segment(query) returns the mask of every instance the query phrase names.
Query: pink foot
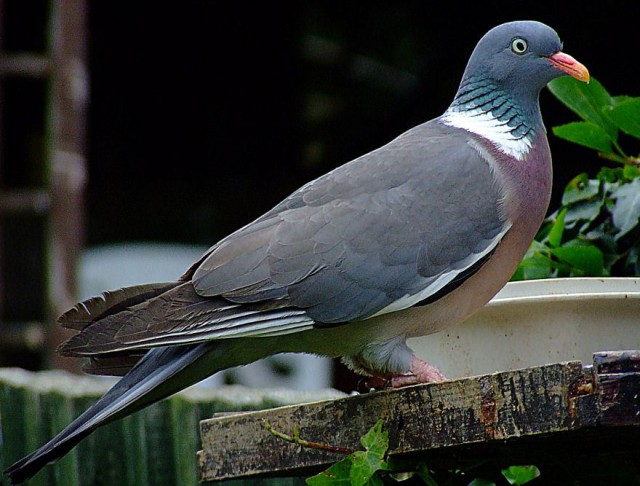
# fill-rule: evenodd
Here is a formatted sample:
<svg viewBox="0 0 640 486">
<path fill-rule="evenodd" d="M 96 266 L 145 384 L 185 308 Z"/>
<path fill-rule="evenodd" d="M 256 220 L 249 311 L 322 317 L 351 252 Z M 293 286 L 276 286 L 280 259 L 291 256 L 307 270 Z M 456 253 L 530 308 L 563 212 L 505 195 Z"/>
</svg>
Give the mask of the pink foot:
<svg viewBox="0 0 640 486">
<path fill-rule="evenodd" d="M 410 370 L 408 374 L 386 377 L 375 376 L 366 381 L 366 386 L 370 389 L 396 388 L 423 383 L 436 383 L 448 380 L 436 367 L 418 358 L 413 357 L 411 364 Z"/>
<path fill-rule="evenodd" d="M 446 381 L 446 377 L 434 366 L 418 358 L 413 357 L 409 374 L 392 377 L 390 380 L 390 386 L 394 388 L 423 383 L 436 383 Z"/>
<path fill-rule="evenodd" d="M 414 357 L 413 356 L 411 364 L 410 373 L 416 377 L 417 383 L 435 383 L 447 381 L 447 378 L 434 366 L 418 358 Z"/>
</svg>

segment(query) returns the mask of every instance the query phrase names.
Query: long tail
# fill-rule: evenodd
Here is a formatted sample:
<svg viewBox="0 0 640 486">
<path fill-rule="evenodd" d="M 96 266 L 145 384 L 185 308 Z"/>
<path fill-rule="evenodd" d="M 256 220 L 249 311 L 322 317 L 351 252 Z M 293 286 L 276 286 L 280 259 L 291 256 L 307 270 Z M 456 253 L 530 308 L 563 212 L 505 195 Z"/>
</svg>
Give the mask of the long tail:
<svg viewBox="0 0 640 486">
<path fill-rule="evenodd" d="M 112 421 L 132 413 L 197 382 L 216 371 L 216 366 L 210 362 L 218 359 L 220 354 L 212 351 L 220 348 L 219 344 L 209 342 L 195 345 L 162 347 L 150 350 L 135 366 L 98 401 L 41 448 L 13 464 L 5 471 L 13 485 L 22 482 L 34 475 L 48 463 L 54 462 L 66 454 L 79 442 L 97 428 Z"/>
</svg>

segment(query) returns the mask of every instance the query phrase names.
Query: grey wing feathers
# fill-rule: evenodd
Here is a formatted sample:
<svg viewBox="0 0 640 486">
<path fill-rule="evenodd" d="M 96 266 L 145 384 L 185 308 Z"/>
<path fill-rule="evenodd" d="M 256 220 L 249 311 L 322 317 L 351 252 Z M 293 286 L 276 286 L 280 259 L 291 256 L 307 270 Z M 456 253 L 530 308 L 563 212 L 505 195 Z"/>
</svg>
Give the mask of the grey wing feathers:
<svg viewBox="0 0 640 486">
<path fill-rule="evenodd" d="M 430 121 L 406 133 L 385 146 L 345 165 L 301 188 L 271 211 L 214 246 L 194 270 L 193 281 L 199 295 L 220 296 L 237 303 L 270 301 L 280 305 L 305 309 L 308 316 L 318 323 L 339 323 L 363 319 L 382 312 L 408 307 L 437 293 L 455 280 L 465 276 L 496 247 L 511 225 L 501 210 L 503 190 L 496 181 L 492 168 L 468 142 L 468 134 Z"/>
<path fill-rule="evenodd" d="M 193 344 L 211 340 L 253 336 L 276 336 L 309 328 L 314 324 L 301 309 L 254 309 L 219 298 L 205 298 L 197 295 L 190 282 L 185 282 L 159 296 L 117 313 L 105 317 L 91 324 L 91 332 L 80 332 L 64 343 L 59 350 L 62 355 L 73 356 L 95 356 L 115 354 L 111 360 L 93 361 L 88 370 L 106 368 L 123 368 L 136 361 L 136 351 L 160 346 L 180 344 Z"/>
</svg>

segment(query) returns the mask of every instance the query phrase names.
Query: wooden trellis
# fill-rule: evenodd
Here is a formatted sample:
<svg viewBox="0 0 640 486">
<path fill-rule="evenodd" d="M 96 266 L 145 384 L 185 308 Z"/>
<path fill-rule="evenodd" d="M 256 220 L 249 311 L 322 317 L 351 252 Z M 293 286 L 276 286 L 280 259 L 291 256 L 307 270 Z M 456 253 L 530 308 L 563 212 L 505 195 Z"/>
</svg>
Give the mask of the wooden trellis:
<svg viewBox="0 0 640 486">
<path fill-rule="evenodd" d="M 0 28 L 0 108 L 4 106 L 3 99 L 6 81 L 10 78 L 18 83 L 34 78 L 46 81 L 46 94 L 39 113 L 32 113 L 33 118 L 43 117 L 45 122 L 43 138 L 33 143 L 39 145 L 35 150 L 41 154 L 37 170 L 43 184 L 15 187 L 2 180 L 0 171 L 0 355 L 22 349 L 44 353 L 52 366 L 69 367 L 69 360 L 58 362 L 51 351 L 61 339 L 57 326 L 49 327 L 54 318 L 75 301 L 75 262 L 82 243 L 83 231 L 83 193 L 86 177 L 85 150 L 85 116 L 88 94 L 88 77 L 85 59 L 86 41 L 86 6 L 84 0 L 57 0 L 48 2 L 48 15 L 42 16 L 49 24 L 36 27 L 48 32 L 47 48 L 42 53 L 6 51 L 3 32 Z M 8 238 L 6 222 L 10 217 L 13 221 L 12 231 L 20 231 L 21 222 L 40 215 L 44 241 L 37 256 L 32 250 L 22 252 L 19 245 L 2 245 Z M 38 317 L 27 322 L 7 319 L 8 309 L 17 300 L 25 300 L 34 308 L 42 309 Z M 6 132 L 15 121 L 5 116 L 3 108 L 0 112 L 0 157 L 4 154 L 2 146 L 6 141 Z M 26 284 L 15 281 L 21 279 L 42 280 L 44 292 L 37 292 L 37 286 L 32 287 L 32 292 L 17 293 L 15 289 Z M 0 17 L 3 28 L 15 20 L 7 2 L 0 1 Z M 24 275 L 13 273 L 8 279 L 5 270 L 8 264 L 25 269 Z M 0 158 L 0 170 L 12 164 L 22 164 L 23 160 L 4 160 Z M 40 275 L 34 279 L 33 268 L 36 264 Z"/>
</svg>

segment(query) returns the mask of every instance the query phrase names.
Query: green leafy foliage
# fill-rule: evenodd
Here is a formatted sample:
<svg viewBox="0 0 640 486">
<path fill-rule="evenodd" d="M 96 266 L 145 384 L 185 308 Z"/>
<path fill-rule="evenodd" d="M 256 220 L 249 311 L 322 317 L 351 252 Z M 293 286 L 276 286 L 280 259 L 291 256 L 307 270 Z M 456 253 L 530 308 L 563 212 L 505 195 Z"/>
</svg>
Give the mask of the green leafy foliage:
<svg viewBox="0 0 640 486">
<path fill-rule="evenodd" d="M 379 421 L 360 439 L 365 451 L 356 451 L 324 471 L 315 476 L 308 478 L 306 482 L 311 486 L 340 485 L 365 486 L 377 486 L 383 484 L 381 478 L 375 474 L 379 471 L 389 470 L 385 457 L 388 447 L 388 433 L 382 430 L 383 420 Z"/>
<path fill-rule="evenodd" d="M 350 477 L 352 486 L 363 486 L 369 484 L 377 484 L 375 474 L 378 471 L 387 470 L 388 466 L 385 457 L 388 447 L 388 433 L 382 431 L 382 420 L 379 420 L 369 432 L 361 438 L 361 442 L 366 451 L 355 451 L 351 456 L 351 464 Z"/>
<path fill-rule="evenodd" d="M 527 483 L 540 476 L 540 470 L 535 466 L 530 465 L 528 466 L 512 466 L 506 469 L 502 470 L 502 473 L 509 483 L 509 484 L 518 486 L 523 485 Z"/>
<path fill-rule="evenodd" d="M 595 150 L 600 157 L 616 165 L 601 167 L 594 178 L 585 173 L 579 174 L 565 187 L 560 208 L 547 218 L 514 276 L 512 280 L 536 279 L 552 277 L 589 276 L 640 276 L 640 155 L 630 156 L 622 147 L 628 145 L 636 150 L 640 149 L 640 97 L 611 96 L 599 82 L 592 78 L 588 85 L 569 77 L 563 77 L 550 82 L 549 87 L 555 96 L 583 120 L 552 128 L 555 135 L 566 140 Z"/>
<path fill-rule="evenodd" d="M 468 486 L 496 486 L 496 483 L 492 481 L 486 479 L 480 478 L 475 478 L 470 482 Z"/>
<path fill-rule="evenodd" d="M 608 116 L 618 128 L 627 134 L 640 139 L 640 98 L 632 98 L 608 107 L 609 112 L 605 112 Z"/>
<path fill-rule="evenodd" d="M 306 480 L 310 486 L 381 486 L 385 484 L 394 484 L 409 481 L 413 484 L 423 484 L 427 486 L 436 486 L 448 484 L 464 484 L 470 486 L 495 486 L 501 484 L 523 485 L 540 475 L 540 471 L 534 466 L 513 466 L 501 470 L 493 465 L 493 471 L 487 470 L 485 462 L 464 470 L 454 469 L 455 470 L 438 471 L 437 475 L 420 459 L 400 460 L 386 457 L 389 445 L 388 433 L 382 430 L 383 421 L 379 420 L 360 440 L 364 450 L 355 451 L 326 470 Z M 476 467 L 483 467 L 481 475 L 496 472 L 488 475 L 499 482 L 481 477 L 473 478 Z"/>
<path fill-rule="evenodd" d="M 612 139 L 616 139 L 618 129 L 605 114 L 604 109 L 613 105 L 614 101 L 605 88 L 596 79 L 592 78 L 588 84 L 576 80 L 570 77 L 563 77 L 553 80 L 548 86 L 551 92 L 562 102 L 585 121 L 590 122 L 602 128 Z"/>
<path fill-rule="evenodd" d="M 594 123 L 586 121 L 580 122 L 573 122 L 553 128 L 553 133 L 557 136 L 581 145 L 603 152 L 608 153 L 612 153 L 612 141 L 608 133 L 600 126 Z"/>
<path fill-rule="evenodd" d="M 306 480 L 307 485 L 318 486 L 330 485 L 335 486 L 339 485 L 350 486 L 351 484 L 350 472 L 352 464 L 349 457 L 348 457 L 334 464 L 326 470 L 315 476 L 311 477 Z"/>
<path fill-rule="evenodd" d="M 611 212 L 614 224 L 620 231 L 615 235 L 616 240 L 620 239 L 630 231 L 637 226 L 640 215 L 640 178 L 635 178 L 634 180 L 617 188 L 615 195 L 616 204 L 612 208 Z"/>
</svg>

